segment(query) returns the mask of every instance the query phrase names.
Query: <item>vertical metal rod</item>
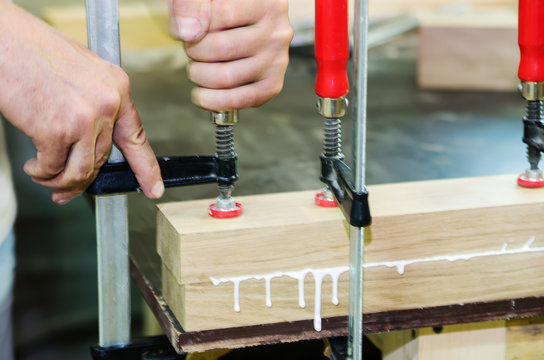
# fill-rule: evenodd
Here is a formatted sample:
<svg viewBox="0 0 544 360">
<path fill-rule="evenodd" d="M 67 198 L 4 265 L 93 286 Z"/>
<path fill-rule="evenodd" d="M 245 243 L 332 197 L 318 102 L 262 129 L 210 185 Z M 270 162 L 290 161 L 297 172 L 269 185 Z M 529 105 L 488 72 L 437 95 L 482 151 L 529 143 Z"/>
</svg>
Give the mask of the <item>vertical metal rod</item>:
<svg viewBox="0 0 544 360">
<path fill-rule="evenodd" d="M 98 269 L 99 315 L 99 346 L 107 346 L 125 344 L 130 341 L 130 284 L 128 254 L 128 221 L 127 198 L 124 194 L 119 196 L 104 196 L 96 198 L 96 217 Z M 116 0 L 86 0 L 88 40 L 89 48 L 100 57 L 116 65 L 120 65 L 120 50 L 118 4 Z M 113 162 L 123 161 L 123 157 L 120 151 L 114 146 L 108 161 Z"/>
<path fill-rule="evenodd" d="M 368 58 L 367 54 L 368 46 L 367 38 L 368 32 L 368 0 L 355 0 L 354 22 L 353 65 L 353 74 L 355 81 L 352 87 L 352 93 L 354 97 L 353 125 L 354 131 L 353 156 L 355 177 L 354 181 L 357 192 L 363 192 L 365 182 L 366 140 L 367 94 L 367 74 Z M 350 277 L 348 333 L 348 358 L 352 360 L 362 360 L 363 350 L 362 346 L 363 332 L 363 285 L 364 229 L 351 226 L 350 232 Z"/>
</svg>

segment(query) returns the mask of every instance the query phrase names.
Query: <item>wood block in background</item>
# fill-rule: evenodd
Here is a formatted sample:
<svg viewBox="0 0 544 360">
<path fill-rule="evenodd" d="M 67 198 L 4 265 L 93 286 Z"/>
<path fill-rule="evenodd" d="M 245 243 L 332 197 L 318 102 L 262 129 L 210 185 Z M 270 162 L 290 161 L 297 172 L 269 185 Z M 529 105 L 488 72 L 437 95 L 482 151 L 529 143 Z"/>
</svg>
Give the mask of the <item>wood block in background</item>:
<svg viewBox="0 0 544 360">
<path fill-rule="evenodd" d="M 185 66 L 188 60 L 180 42 L 171 38 L 168 32 L 169 27 L 166 3 L 161 6 L 157 3 L 152 1 L 124 3 L 119 5 L 119 22 L 122 57 L 122 64 L 124 68 L 139 69 L 146 69 L 151 64 L 159 64 L 163 67 L 167 65 L 177 67 Z M 77 5 L 57 6 L 46 7 L 42 13 L 43 19 L 59 31 L 83 44 L 87 44 L 86 13 L 84 4 Z"/>
<path fill-rule="evenodd" d="M 167 10 L 165 7 L 164 12 L 154 12 L 154 7 L 148 6 L 144 3 L 133 2 L 135 3 L 120 4 L 119 9 L 120 33 L 123 50 L 133 50 L 151 47 L 172 46 L 180 46 L 178 41 L 171 38 L 168 33 L 168 23 Z M 60 31 L 78 41 L 87 44 L 86 17 L 85 5 L 71 5 L 69 6 L 52 6 L 44 9 L 42 16 L 47 22 Z"/>
<path fill-rule="evenodd" d="M 544 318 L 538 317 L 527 319 L 505 320 L 490 322 L 446 326 L 438 329 L 426 328 L 415 330 L 396 331 L 388 333 L 370 335 L 371 340 L 382 352 L 384 360 L 432 360 L 436 359 L 491 360 L 519 360 L 540 359 L 544 358 Z"/>
<path fill-rule="evenodd" d="M 516 176 L 494 176 L 490 177 L 444 180 L 374 186 L 369 189 L 374 223 L 366 232 L 365 261 L 365 312 L 369 313 L 477 302 L 484 302 L 544 295 L 544 225 L 541 220 L 544 209 L 544 190 L 521 189 L 515 183 Z M 158 220 L 158 250 L 163 262 L 163 295 L 185 330 L 190 331 L 310 319 L 314 318 L 314 304 L 322 306 L 321 317 L 347 315 L 347 272 L 339 277 L 338 305 L 331 304 L 331 277 L 324 277 L 321 301 L 314 301 L 314 277 L 309 274 L 304 278 L 306 308 L 298 307 L 298 281 L 289 276 L 273 277 L 285 272 L 348 266 L 348 242 L 344 222 L 338 210 L 319 208 L 312 204 L 313 191 L 243 197 L 237 199 L 245 204 L 245 214 L 240 218 L 228 220 L 211 219 L 206 213 L 209 200 L 164 204 L 159 205 Z M 265 280 L 250 279 L 239 282 L 240 312 L 234 311 L 234 287 L 235 277 L 270 277 L 271 308 L 265 305 Z M 226 280 L 214 286 L 212 278 Z"/>
<path fill-rule="evenodd" d="M 506 360 L 521 360 L 544 359 L 544 317 L 535 317 L 537 318 L 525 319 L 519 319 L 507 321 L 507 328 L 506 339 L 507 343 Z"/>
<path fill-rule="evenodd" d="M 519 61 L 519 51 L 517 43 L 517 12 L 515 7 L 470 7 L 457 13 L 432 13 L 421 18 L 420 41 L 420 49 L 418 63 L 418 85 L 425 89 L 436 89 L 510 91 L 516 91 L 518 83 L 517 72 Z"/>
</svg>

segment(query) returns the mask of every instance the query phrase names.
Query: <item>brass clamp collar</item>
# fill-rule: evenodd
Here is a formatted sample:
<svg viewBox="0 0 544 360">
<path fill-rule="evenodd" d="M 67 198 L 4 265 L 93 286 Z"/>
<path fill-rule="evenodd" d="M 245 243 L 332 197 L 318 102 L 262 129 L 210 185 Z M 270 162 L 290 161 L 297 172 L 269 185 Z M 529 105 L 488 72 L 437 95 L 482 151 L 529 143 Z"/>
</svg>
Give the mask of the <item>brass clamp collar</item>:
<svg viewBox="0 0 544 360">
<path fill-rule="evenodd" d="M 334 98 L 325 98 L 319 97 L 317 101 L 317 108 L 319 112 L 323 117 L 330 118 L 337 118 L 342 117 L 345 115 L 348 102 L 346 97 Z"/>
<path fill-rule="evenodd" d="M 544 100 L 544 82 L 532 82 L 522 81 L 519 86 L 519 89 L 523 98 L 529 101 L 535 101 Z"/>
<path fill-rule="evenodd" d="M 212 123 L 217 125 L 224 126 L 230 126 L 235 125 L 238 121 L 238 111 L 236 110 L 230 110 L 226 111 L 217 111 L 211 112 L 211 117 Z"/>
</svg>

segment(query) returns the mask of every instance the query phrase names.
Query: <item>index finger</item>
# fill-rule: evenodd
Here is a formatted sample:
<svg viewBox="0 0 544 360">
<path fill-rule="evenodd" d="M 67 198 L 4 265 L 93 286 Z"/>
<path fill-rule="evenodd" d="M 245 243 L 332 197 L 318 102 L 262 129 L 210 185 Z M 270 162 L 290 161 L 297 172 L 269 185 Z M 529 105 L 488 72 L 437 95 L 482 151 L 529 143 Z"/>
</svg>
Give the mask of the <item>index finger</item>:
<svg viewBox="0 0 544 360">
<path fill-rule="evenodd" d="M 164 191 L 164 185 L 162 179 L 158 162 L 154 153 L 147 139 L 138 113 L 130 97 L 122 106 L 120 110 L 120 116 L 115 124 L 113 135 L 113 139 L 125 157 L 135 175 L 137 180 L 146 196 L 151 199 L 156 199 L 161 197 Z"/>
</svg>

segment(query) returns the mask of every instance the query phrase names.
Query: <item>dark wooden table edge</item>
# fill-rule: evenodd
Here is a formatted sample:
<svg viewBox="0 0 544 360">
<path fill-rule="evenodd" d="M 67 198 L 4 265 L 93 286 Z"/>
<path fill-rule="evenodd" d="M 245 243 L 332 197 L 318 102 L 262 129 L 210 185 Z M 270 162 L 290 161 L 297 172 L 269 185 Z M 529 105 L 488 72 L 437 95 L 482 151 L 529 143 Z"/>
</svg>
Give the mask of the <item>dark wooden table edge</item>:
<svg viewBox="0 0 544 360">
<path fill-rule="evenodd" d="M 138 268 L 135 261 L 131 258 L 131 273 L 145 300 L 151 309 L 175 349 L 180 353 L 186 353 L 204 349 L 209 350 L 232 347 L 229 343 L 250 346 L 283 342 L 289 342 L 347 335 L 347 328 L 348 320 L 346 316 L 326 318 L 322 319 L 322 332 L 315 331 L 313 327 L 313 320 L 307 320 L 240 327 L 189 332 L 185 332 L 160 294 L 150 284 L 142 272 Z M 364 314 L 363 321 L 365 334 L 411 329 L 488 321 L 535 317 L 544 315 L 544 296 L 525 298 L 452 305 Z"/>
</svg>

